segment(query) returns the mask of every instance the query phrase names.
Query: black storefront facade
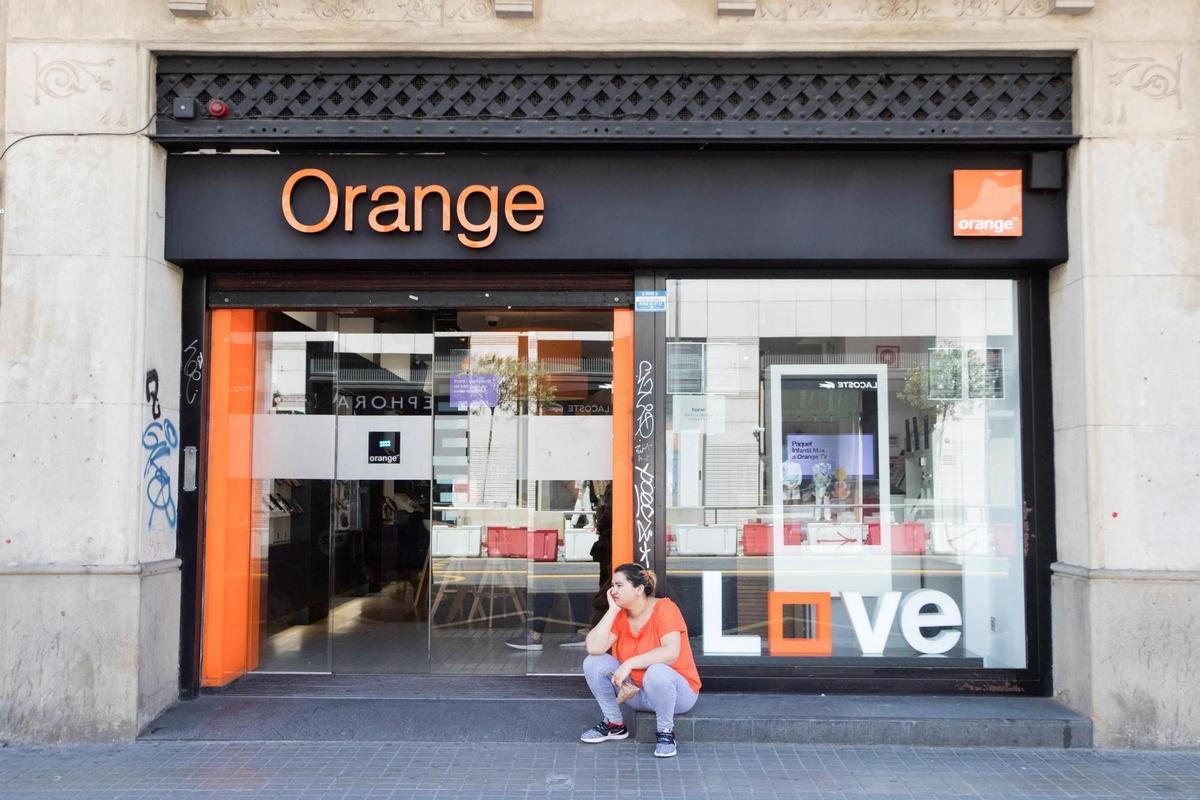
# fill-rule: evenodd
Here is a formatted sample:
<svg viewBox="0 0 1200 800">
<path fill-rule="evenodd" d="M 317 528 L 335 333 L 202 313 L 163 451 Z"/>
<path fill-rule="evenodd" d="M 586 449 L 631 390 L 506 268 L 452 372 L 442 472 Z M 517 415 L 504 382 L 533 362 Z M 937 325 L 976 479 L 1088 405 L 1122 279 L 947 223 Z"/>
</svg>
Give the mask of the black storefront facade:
<svg viewBox="0 0 1200 800">
<path fill-rule="evenodd" d="M 159 140 L 168 150 L 166 259 L 184 268 L 183 347 L 202 342 L 206 367 L 181 415 L 180 450 L 194 446 L 197 492 L 180 495 L 179 554 L 184 564 L 181 679 L 185 696 L 253 671 L 335 672 L 565 674 L 578 652 L 562 645 L 585 620 L 598 565 L 585 555 L 604 493 L 614 498 L 613 549 L 654 566 L 685 613 L 703 679 L 712 687 L 809 691 L 1050 693 L 1049 566 L 1055 555 L 1047 268 L 1067 260 L 1065 152 L 1073 142 L 1069 58 L 593 59 L 453 60 L 171 57 L 158 61 Z M 507 650 L 504 645 L 541 618 L 542 651 Z"/>
</svg>

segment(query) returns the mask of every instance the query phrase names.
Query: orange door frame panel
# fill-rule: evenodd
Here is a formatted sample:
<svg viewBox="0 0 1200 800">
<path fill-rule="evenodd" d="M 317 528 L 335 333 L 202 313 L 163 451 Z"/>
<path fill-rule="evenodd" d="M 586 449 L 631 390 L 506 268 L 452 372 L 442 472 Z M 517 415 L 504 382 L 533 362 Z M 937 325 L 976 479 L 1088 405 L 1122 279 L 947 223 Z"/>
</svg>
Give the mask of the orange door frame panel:
<svg viewBox="0 0 1200 800">
<path fill-rule="evenodd" d="M 613 481 L 612 536 L 612 567 L 633 561 L 633 455 L 634 347 L 633 343 L 634 313 L 632 309 L 615 309 L 613 323 L 613 365 L 612 398 L 613 423 L 612 472 Z"/>
<path fill-rule="evenodd" d="M 251 546 L 252 498 L 252 422 L 255 398 L 255 311 L 238 309 L 215 309 L 211 314 L 210 331 L 208 452 L 204 544 L 204 569 L 201 647 L 202 686 L 224 686 L 257 665 L 257 619 L 251 620 L 251 612 L 257 604 L 256 591 L 252 591 Z"/>
</svg>

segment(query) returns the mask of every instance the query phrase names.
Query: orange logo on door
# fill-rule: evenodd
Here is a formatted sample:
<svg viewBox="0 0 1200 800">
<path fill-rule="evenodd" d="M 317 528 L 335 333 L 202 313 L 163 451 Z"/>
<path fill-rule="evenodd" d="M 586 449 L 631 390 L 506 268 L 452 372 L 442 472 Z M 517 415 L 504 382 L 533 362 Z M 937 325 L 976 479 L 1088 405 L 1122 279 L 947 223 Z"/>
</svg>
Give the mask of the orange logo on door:
<svg viewBox="0 0 1200 800">
<path fill-rule="evenodd" d="M 953 174 L 953 202 L 954 208 L 953 233 L 954 237 L 1020 237 L 1022 233 L 1022 170 L 955 170 Z"/>
</svg>

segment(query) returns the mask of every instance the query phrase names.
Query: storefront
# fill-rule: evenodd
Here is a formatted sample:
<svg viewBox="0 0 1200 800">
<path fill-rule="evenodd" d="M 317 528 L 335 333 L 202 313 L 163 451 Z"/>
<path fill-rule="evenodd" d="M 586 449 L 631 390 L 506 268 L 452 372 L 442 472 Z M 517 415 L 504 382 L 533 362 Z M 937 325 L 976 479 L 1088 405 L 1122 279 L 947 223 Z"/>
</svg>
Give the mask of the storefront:
<svg viewBox="0 0 1200 800">
<path fill-rule="evenodd" d="M 703 677 L 712 686 L 809 690 L 1046 692 L 1049 678 L 1048 575 L 1054 552 L 1046 270 L 1068 256 L 1062 149 L 1071 144 L 1069 63 L 1054 59 L 709 62 L 407 63 L 358 59 L 341 82 L 284 81 L 300 60 L 205 66 L 180 58 L 159 64 L 159 106 L 181 110 L 158 138 L 168 149 L 166 259 L 185 268 L 183 343 L 203 359 L 186 387 L 178 442 L 185 457 L 178 529 L 184 556 L 184 689 L 223 685 L 249 672 L 562 674 L 577 672 L 583 650 L 572 646 L 607 566 L 633 559 L 653 565 L 684 612 Z M 587 105 L 616 92 L 644 108 L 639 119 L 597 124 Z M 381 98 L 370 71 L 424 75 L 420 87 Z M 520 91 L 541 115 L 488 116 L 486 102 Z M 474 117 L 414 114 L 411 108 L 467 97 L 478 106 Z M 237 115 L 252 101 L 308 108 L 306 119 Z M 355 120 L 311 114 L 338 92 Z M 206 146 L 280 151 L 267 154 L 193 152 Z M 701 121 L 683 100 L 693 103 L 726 109 Z M 179 79 L 209 70 L 226 81 Z"/>
</svg>

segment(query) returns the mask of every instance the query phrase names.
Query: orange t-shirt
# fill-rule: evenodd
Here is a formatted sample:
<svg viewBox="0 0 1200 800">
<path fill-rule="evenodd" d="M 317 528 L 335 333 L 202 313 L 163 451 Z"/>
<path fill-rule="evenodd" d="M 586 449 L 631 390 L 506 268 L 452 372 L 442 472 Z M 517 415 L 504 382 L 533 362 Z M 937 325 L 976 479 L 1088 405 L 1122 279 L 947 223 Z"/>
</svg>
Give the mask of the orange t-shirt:
<svg viewBox="0 0 1200 800">
<path fill-rule="evenodd" d="M 694 692 L 699 692 L 701 684 L 688 638 L 687 626 L 677 605 L 668 598 L 657 598 L 649 618 L 637 634 L 631 632 L 627 613 L 623 609 L 617 616 L 610 631 L 617 637 L 611 652 L 621 664 L 633 657 L 661 647 L 663 634 L 677 631 L 682 635 L 679 657 L 671 667 L 683 676 Z M 634 669 L 630 675 L 638 686 L 642 685 L 645 669 Z"/>
</svg>

